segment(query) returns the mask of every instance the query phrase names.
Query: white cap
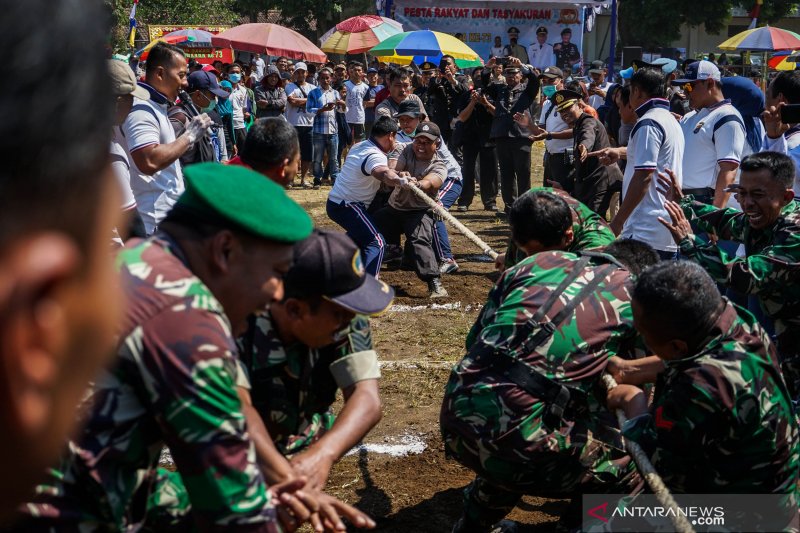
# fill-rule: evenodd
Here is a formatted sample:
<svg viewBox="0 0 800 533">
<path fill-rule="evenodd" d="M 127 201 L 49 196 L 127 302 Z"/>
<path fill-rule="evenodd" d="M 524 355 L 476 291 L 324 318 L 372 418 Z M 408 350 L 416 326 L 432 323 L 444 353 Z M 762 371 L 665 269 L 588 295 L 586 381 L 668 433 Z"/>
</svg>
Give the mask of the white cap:
<svg viewBox="0 0 800 533">
<path fill-rule="evenodd" d="M 672 82 L 673 85 L 681 84 L 694 81 L 712 79 L 716 81 L 721 81 L 721 74 L 716 65 L 706 60 L 702 60 L 700 61 L 694 62 L 687 66 L 683 78 Z"/>
<path fill-rule="evenodd" d="M 303 62 L 299 62 L 295 64 L 295 70 L 301 70 L 308 71 L 307 65 Z"/>
</svg>

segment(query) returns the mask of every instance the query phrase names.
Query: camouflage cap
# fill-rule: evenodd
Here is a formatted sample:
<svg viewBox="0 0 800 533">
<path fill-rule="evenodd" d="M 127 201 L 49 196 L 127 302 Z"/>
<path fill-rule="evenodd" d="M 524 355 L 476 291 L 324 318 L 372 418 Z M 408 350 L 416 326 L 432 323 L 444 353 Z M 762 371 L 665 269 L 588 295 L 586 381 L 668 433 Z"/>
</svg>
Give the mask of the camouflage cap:
<svg viewBox="0 0 800 533">
<path fill-rule="evenodd" d="M 185 167 L 184 174 L 186 190 L 179 199 L 175 207 L 193 212 L 200 215 L 208 214 L 211 219 L 220 218 L 231 223 L 256 236 L 274 241 L 292 243 L 306 238 L 312 233 L 313 223 L 308 214 L 295 202 L 287 196 L 283 188 L 257 172 L 241 166 L 229 166 L 216 163 L 201 163 Z"/>
</svg>

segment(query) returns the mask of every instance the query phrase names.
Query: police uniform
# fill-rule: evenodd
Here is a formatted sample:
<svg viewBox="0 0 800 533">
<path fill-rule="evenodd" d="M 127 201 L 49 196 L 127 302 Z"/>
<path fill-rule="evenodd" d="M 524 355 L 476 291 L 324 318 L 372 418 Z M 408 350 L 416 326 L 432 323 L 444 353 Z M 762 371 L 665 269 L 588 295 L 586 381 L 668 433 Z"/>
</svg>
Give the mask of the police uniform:
<svg viewBox="0 0 800 533">
<path fill-rule="evenodd" d="M 579 48 L 574 43 L 570 42 L 565 44 L 563 41 L 553 45 L 553 49 L 556 61 L 556 66 L 566 72 L 572 72 L 574 64 L 580 61 L 581 56 Z M 564 29 L 561 33 L 562 37 L 567 34 L 571 35 L 573 33 L 568 29 Z"/>
<path fill-rule="evenodd" d="M 616 490 L 635 480 L 633 465 L 606 424 L 614 424 L 602 401 L 592 394 L 610 356 L 632 357 L 637 348 L 638 336 L 633 326 L 628 272 L 608 255 L 588 252 L 576 253 L 558 251 L 534 254 L 502 274 L 467 337 L 467 354 L 453 370 L 447 384 L 440 419 L 446 454 L 477 473 L 476 481 L 465 491 L 464 522 L 460 531 L 483 531 L 506 515 L 525 493 L 567 498 L 580 493 L 603 491 L 606 484 L 613 484 Z M 542 323 L 551 321 L 552 329 L 542 327 Z"/>
<path fill-rule="evenodd" d="M 517 57 L 523 65 L 530 63 L 525 47 L 518 43 L 516 44 L 510 44 L 505 47 L 507 57 Z M 518 39 L 520 31 L 517 27 L 512 27 L 507 31 L 509 39 Z"/>
<path fill-rule="evenodd" d="M 598 250 L 611 244 L 616 238 L 613 232 L 604 218 L 562 190 L 548 187 L 531 188 L 531 191 L 542 191 L 554 194 L 565 200 L 570 209 L 572 217 L 573 240 L 566 251 L 574 252 Z M 505 260 L 504 268 L 510 268 L 524 259 L 527 255 L 515 245 L 512 239 L 509 239 Z"/>
<path fill-rule="evenodd" d="M 579 147 L 583 146 L 587 152 L 598 151 L 611 146 L 604 126 L 600 121 L 586 113 L 582 113 L 572 126 L 573 134 L 573 159 L 574 181 L 573 196 L 579 201 L 601 216 L 605 216 L 609 206 L 612 192 L 610 184 L 622 180 L 622 174 L 616 162 L 608 166 L 600 164 L 599 159 L 595 157 L 588 158 L 582 163 L 579 156 Z M 580 93 L 565 89 L 558 92 L 552 97 L 559 113 L 568 109 L 577 104 L 583 98 Z"/>
<path fill-rule="evenodd" d="M 246 384 L 224 308 L 210 289 L 195 275 L 178 243 L 163 230 L 147 240 L 131 243 L 117 256 L 128 305 L 114 361 L 92 386 L 84 428 L 71 442 L 59 467 L 53 470 L 32 502 L 24 508 L 28 519 L 21 527 L 119 531 L 138 528 L 144 519 L 144 502 L 151 494 L 161 448 L 168 444 L 181 476 L 195 525 L 202 530 L 243 527 L 260 531 L 279 531 L 274 504 L 256 460 L 254 444 L 249 437 L 236 386 Z M 174 209 L 231 222 L 258 238 L 290 243 L 306 238 L 312 231 L 312 220 L 279 186 L 247 168 L 205 163 L 186 168 L 186 190 Z"/>
<path fill-rule="evenodd" d="M 555 65 L 555 59 L 553 46 L 546 42 L 542 43 L 538 42 L 538 35 L 545 35 L 545 41 L 548 34 L 547 28 L 543 27 L 539 27 L 536 32 L 537 40 L 528 46 L 528 55 L 531 66 L 543 72 L 548 67 Z"/>
</svg>

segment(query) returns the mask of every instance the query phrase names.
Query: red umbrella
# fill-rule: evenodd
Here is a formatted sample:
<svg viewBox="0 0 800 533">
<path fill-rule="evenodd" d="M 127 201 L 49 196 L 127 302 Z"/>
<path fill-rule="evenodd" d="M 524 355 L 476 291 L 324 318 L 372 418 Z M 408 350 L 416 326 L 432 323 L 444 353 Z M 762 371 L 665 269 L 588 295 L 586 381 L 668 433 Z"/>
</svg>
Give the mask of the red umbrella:
<svg viewBox="0 0 800 533">
<path fill-rule="evenodd" d="M 327 55 L 310 41 L 298 33 L 288 28 L 270 23 L 253 23 L 242 25 L 232 28 L 212 37 L 212 44 L 217 47 L 226 48 L 261 54 L 265 53 L 271 56 L 285 56 L 289 58 L 319 63 L 326 62 Z"/>
</svg>

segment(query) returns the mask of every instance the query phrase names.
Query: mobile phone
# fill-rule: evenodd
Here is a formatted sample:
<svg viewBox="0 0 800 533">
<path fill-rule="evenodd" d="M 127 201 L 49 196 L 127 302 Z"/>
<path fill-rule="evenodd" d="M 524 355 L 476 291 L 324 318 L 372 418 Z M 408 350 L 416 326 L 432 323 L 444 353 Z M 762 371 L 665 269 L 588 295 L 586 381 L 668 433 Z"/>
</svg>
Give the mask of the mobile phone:
<svg viewBox="0 0 800 533">
<path fill-rule="evenodd" d="M 495 64 L 501 65 L 504 66 L 508 64 L 508 57 L 499 57 L 495 59 Z"/>
<path fill-rule="evenodd" d="M 800 123 L 800 104 L 791 104 L 781 107 L 781 122 L 788 124 L 795 124 Z"/>
</svg>

